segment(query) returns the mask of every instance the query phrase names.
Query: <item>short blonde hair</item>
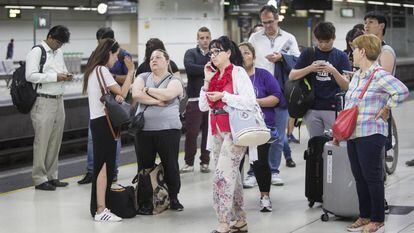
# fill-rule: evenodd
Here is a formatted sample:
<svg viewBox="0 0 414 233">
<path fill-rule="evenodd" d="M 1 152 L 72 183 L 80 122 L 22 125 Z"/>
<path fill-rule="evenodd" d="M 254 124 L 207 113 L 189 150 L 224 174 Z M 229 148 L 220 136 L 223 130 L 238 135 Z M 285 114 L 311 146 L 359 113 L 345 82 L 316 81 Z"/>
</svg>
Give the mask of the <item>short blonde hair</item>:
<svg viewBox="0 0 414 233">
<path fill-rule="evenodd" d="M 365 53 L 368 60 L 374 61 L 377 60 L 377 59 L 381 52 L 381 46 L 382 48 L 381 40 L 376 36 L 372 34 L 366 34 L 359 36 L 352 41 L 352 46 L 355 48 L 361 49 L 365 49 Z"/>
</svg>

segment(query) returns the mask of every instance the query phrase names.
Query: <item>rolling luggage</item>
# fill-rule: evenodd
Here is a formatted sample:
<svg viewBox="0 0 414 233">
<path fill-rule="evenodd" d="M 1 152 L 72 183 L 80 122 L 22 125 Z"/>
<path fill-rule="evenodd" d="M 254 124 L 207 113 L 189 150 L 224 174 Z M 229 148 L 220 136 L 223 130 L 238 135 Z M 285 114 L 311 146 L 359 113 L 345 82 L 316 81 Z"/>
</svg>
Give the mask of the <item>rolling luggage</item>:
<svg viewBox="0 0 414 233">
<path fill-rule="evenodd" d="M 341 142 L 339 146 L 332 145 L 332 142 L 327 142 L 324 147 L 322 158 L 324 162 L 323 169 L 323 199 L 322 208 L 324 213 L 321 217 L 321 221 L 328 221 L 329 217 L 328 213 L 341 217 L 358 217 L 359 213 L 359 207 L 355 181 L 351 169 L 347 151 L 346 142 Z"/>
<path fill-rule="evenodd" d="M 305 184 L 305 195 L 308 200 L 308 206 L 312 208 L 315 202 L 322 202 L 323 186 L 323 160 L 322 156 L 323 150 L 325 143 L 331 140 L 331 138 L 326 136 L 317 136 L 312 138 L 308 142 L 308 146 L 307 150 L 305 150 L 304 154 L 304 158 L 306 161 Z"/>
</svg>

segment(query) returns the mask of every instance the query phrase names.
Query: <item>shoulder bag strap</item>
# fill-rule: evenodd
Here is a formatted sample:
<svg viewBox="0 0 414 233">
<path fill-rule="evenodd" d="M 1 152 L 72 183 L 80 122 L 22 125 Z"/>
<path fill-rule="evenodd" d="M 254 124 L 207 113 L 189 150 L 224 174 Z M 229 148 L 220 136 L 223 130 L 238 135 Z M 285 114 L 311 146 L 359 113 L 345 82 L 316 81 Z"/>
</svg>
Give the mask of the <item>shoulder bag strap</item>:
<svg viewBox="0 0 414 233">
<path fill-rule="evenodd" d="M 101 70 L 101 66 L 97 66 L 99 67 L 96 67 L 96 73 L 97 77 L 100 87 L 102 95 L 102 96 L 108 93 L 106 88 L 106 84 L 103 78 Z M 108 111 L 106 107 L 104 107 L 105 115 L 109 127 L 112 135 L 115 140 L 120 138 L 120 131 L 115 132 L 115 131 L 110 120 Z M 101 82 L 101 78 L 105 86 L 105 89 Z"/>
<path fill-rule="evenodd" d="M 368 87 L 370 84 L 375 75 L 376 72 L 381 69 L 382 70 L 381 68 L 376 68 L 371 74 L 368 80 L 363 89 L 358 98 L 361 100 L 363 97 L 368 88 Z"/>
</svg>

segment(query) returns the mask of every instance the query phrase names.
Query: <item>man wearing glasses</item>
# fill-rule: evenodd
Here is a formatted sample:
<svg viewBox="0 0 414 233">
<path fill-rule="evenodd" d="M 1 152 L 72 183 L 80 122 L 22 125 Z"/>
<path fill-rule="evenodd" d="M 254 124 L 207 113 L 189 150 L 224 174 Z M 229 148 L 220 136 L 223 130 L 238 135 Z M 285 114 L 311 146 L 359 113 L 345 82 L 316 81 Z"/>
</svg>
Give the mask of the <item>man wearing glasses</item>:
<svg viewBox="0 0 414 233">
<path fill-rule="evenodd" d="M 40 45 L 44 48 L 37 47 L 33 48 L 28 54 L 26 60 L 26 79 L 33 84 L 37 91 L 37 97 L 30 114 L 35 134 L 33 148 L 33 166 L 32 177 L 35 184 L 35 188 L 41 190 L 53 191 L 58 187 L 65 187 L 69 183 L 59 181 L 58 176 L 58 156 L 62 140 L 65 117 L 63 98 L 64 88 L 64 82 L 72 80 L 73 76 L 68 73 L 61 49 L 62 45 L 69 42 L 70 32 L 65 26 L 59 25 L 50 29 L 45 40 Z M 42 54 L 42 48 L 46 53 L 46 61 L 42 69 L 39 66 Z"/>
<path fill-rule="evenodd" d="M 287 59 L 299 57 L 300 53 L 296 39 L 293 35 L 279 28 L 278 23 L 279 22 L 277 9 L 271 5 L 264 5 L 260 11 L 260 18 L 264 28 L 250 36 L 249 41 L 254 47 L 256 52 L 256 58 L 255 65 L 260 68 L 263 68 L 270 72 L 279 82 L 282 88 L 287 75 L 284 74 L 285 78 L 280 76 L 279 72 L 275 73 L 276 64 L 283 62 Z M 272 184 L 279 186 L 285 184 L 279 175 L 279 168 L 281 160 L 281 157 L 284 146 L 285 134 L 287 125 L 288 113 L 284 98 L 275 109 L 276 117 L 276 127 L 279 133 L 279 140 L 272 144 L 269 153 L 269 163 L 272 174 Z M 294 163 L 291 157 L 287 157 L 286 160 L 287 164 Z M 250 177 L 246 177 L 247 180 Z"/>
</svg>

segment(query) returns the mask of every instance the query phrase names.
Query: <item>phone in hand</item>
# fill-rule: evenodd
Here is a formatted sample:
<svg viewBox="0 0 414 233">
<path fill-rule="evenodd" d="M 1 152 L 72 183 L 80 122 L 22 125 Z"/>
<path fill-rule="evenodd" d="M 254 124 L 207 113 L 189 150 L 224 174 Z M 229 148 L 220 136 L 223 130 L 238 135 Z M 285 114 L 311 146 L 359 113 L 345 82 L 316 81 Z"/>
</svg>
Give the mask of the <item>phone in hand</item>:
<svg viewBox="0 0 414 233">
<path fill-rule="evenodd" d="M 213 72 L 216 72 L 217 71 L 217 67 L 215 66 L 213 62 L 212 61 L 210 67 Z"/>
<path fill-rule="evenodd" d="M 325 65 L 328 63 L 324 60 L 316 60 L 315 63 L 319 65 Z"/>
</svg>

